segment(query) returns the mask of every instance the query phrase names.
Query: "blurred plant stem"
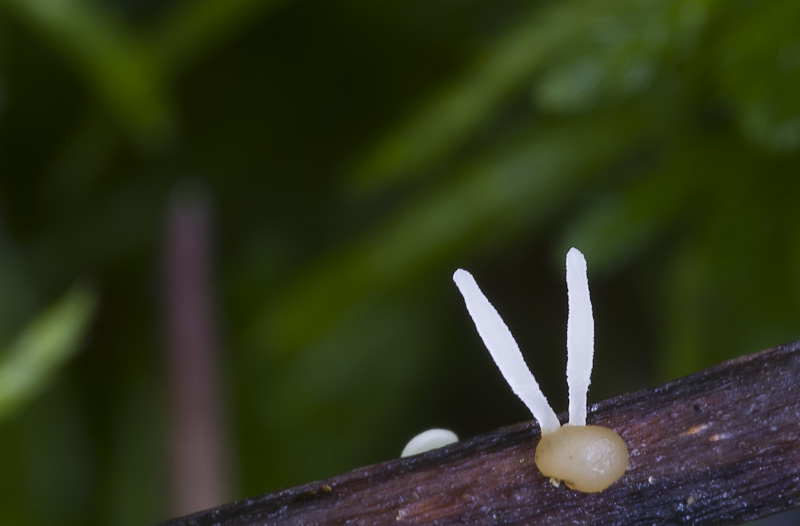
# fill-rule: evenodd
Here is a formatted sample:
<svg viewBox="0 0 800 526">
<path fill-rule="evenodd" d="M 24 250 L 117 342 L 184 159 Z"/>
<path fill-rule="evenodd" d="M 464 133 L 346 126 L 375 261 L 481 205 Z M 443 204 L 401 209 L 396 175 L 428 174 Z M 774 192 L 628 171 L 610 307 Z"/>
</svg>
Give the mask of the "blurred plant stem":
<svg viewBox="0 0 800 526">
<path fill-rule="evenodd" d="M 223 502 L 229 498 L 229 443 L 226 431 L 228 424 L 223 414 L 223 408 L 216 310 L 214 306 L 211 228 L 212 218 L 209 202 L 201 191 L 179 191 L 173 201 L 167 224 L 164 267 L 166 315 L 169 409 L 169 472 L 171 484 L 171 510 L 175 513 L 189 513 Z"/>
</svg>

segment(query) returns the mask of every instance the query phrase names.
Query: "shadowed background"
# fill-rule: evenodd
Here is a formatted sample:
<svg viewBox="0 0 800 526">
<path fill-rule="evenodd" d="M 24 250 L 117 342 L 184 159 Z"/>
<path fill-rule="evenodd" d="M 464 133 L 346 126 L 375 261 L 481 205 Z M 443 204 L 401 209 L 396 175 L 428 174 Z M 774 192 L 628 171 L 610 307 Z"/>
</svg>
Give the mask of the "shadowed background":
<svg viewBox="0 0 800 526">
<path fill-rule="evenodd" d="M 687 374 L 723 360 L 800 338 L 800 215 L 796 214 L 800 163 L 800 3 L 788 0 L 765 3 L 707 0 L 563 0 L 558 2 L 411 0 L 401 2 L 268 0 L 0 0 L 0 524 L 144 525 L 194 510 L 323 477 L 397 456 L 411 436 L 428 427 L 449 427 L 465 438 L 529 417 L 485 352 L 450 277 L 457 266 L 469 269 L 508 323 L 554 408 L 566 410 L 566 294 L 562 258 L 571 245 L 586 253 L 596 321 L 596 359 L 589 403 Z"/>
</svg>

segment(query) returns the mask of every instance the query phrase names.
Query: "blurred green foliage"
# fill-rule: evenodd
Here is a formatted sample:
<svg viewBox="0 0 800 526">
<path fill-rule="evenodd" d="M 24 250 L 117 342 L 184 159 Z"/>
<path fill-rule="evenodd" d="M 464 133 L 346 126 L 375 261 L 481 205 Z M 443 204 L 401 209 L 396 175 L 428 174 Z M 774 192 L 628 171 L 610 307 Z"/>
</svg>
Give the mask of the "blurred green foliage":
<svg viewBox="0 0 800 526">
<path fill-rule="evenodd" d="M 84 289 L 78 287 L 56 305 L 45 311 L 27 327 L 20 334 L 9 346 L 0 352 L 0 421 L 5 420 L 36 394 L 49 379 L 77 349 L 87 324 L 92 302 L 91 295 Z"/>
<path fill-rule="evenodd" d="M 0 524 L 148 524 L 170 515 L 165 456 L 165 352 L 160 265 L 167 207 L 186 180 L 205 186 L 216 213 L 217 312 L 224 329 L 220 367 L 236 477 L 232 497 L 245 497 L 397 456 L 409 437 L 426 427 L 446 426 L 465 437 L 530 417 L 505 386 L 478 340 L 449 276 L 457 266 L 469 267 L 506 318 L 555 408 L 566 408 L 564 254 L 573 244 L 586 252 L 597 320 L 597 359 L 590 402 L 655 384 L 733 357 L 800 337 L 800 216 L 796 213 L 800 162 L 800 3 L 788 0 L 765 3 L 709 0 L 564 0 L 557 2 L 414 0 L 393 3 L 301 1 L 0 0 L 0 452 Z M 89 328 L 94 293 L 70 285 L 89 275 L 102 297 Z"/>
</svg>

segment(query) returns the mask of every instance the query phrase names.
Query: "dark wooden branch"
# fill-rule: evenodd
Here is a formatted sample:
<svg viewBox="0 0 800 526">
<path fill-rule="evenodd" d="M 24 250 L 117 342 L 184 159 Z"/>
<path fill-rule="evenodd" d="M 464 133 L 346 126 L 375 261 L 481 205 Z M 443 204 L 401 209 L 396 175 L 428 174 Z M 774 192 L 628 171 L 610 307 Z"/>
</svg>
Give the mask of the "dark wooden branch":
<svg viewBox="0 0 800 526">
<path fill-rule="evenodd" d="M 163 526 L 329 525 L 434 524 L 484 525 L 583 524 L 614 525 L 735 524 L 797 507 L 800 497 L 800 341 L 715 366 L 651 390 L 637 392 L 601 402 L 590 408 L 589 422 L 617 429 L 630 449 L 630 466 L 623 478 L 602 493 L 585 494 L 554 486 L 537 471 L 532 459 L 539 436 L 538 426 L 525 422 L 421 455 L 361 468 L 332 478 L 248 499 L 166 522 Z"/>
</svg>

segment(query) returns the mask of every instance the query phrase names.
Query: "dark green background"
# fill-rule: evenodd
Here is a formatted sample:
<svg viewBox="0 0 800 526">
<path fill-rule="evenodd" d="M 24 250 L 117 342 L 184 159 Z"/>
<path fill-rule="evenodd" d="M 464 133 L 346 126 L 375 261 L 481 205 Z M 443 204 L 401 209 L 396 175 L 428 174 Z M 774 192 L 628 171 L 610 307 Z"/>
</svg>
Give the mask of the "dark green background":
<svg viewBox="0 0 800 526">
<path fill-rule="evenodd" d="M 0 524 L 145 525 L 171 516 L 165 425 L 167 375 L 162 257 L 170 207 L 186 198 L 209 208 L 212 219 L 215 309 L 219 330 L 219 368 L 233 477 L 229 498 L 246 497 L 395 457 L 409 438 L 426 427 L 446 426 L 467 437 L 531 417 L 505 385 L 477 337 L 450 277 L 457 266 L 471 270 L 511 327 L 554 407 L 566 409 L 564 253 L 572 245 L 586 253 L 596 316 L 597 352 L 590 402 L 654 385 L 733 357 L 800 338 L 800 152 L 800 3 L 705 0 L 567 0 L 540 2 L 472 0 L 224 1 L 0 0 Z"/>
</svg>

